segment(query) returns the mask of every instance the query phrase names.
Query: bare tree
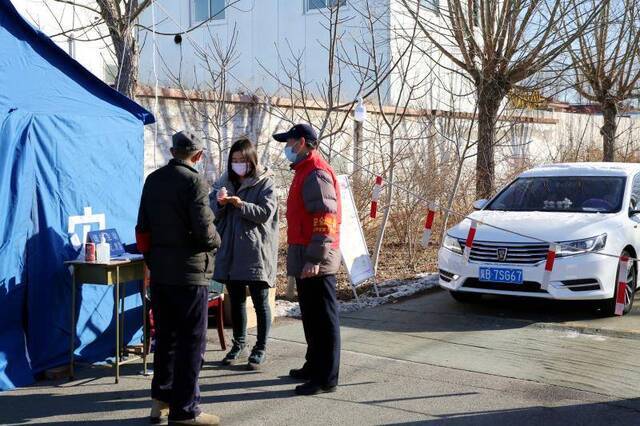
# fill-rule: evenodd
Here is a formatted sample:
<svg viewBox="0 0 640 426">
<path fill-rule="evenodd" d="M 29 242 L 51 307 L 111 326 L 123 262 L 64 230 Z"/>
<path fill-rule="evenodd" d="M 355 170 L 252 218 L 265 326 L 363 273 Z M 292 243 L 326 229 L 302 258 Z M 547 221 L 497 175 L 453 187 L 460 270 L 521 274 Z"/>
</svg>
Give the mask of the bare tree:
<svg viewBox="0 0 640 426">
<path fill-rule="evenodd" d="M 414 77 L 414 70 L 417 65 L 414 55 L 415 49 L 414 41 L 417 31 L 416 24 L 409 30 L 410 36 L 406 39 L 390 39 L 385 35 L 386 41 L 391 47 L 388 57 L 381 55 L 377 48 L 380 43 L 376 23 L 381 21 L 381 15 L 388 12 L 384 10 L 377 12 L 367 1 L 365 6 L 363 15 L 369 37 L 368 43 L 358 46 L 370 58 L 367 62 L 372 65 L 372 78 L 375 83 L 375 97 L 378 109 L 381 129 L 377 132 L 382 143 L 380 149 L 382 158 L 389 161 L 382 161 L 384 166 L 382 174 L 386 182 L 383 217 L 379 227 L 375 245 L 373 251 L 373 267 L 377 270 L 385 232 L 393 205 L 393 201 L 396 166 L 404 160 L 411 161 L 409 148 L 411 141 L 402 140 L 401 125 L 406 124 L 405 118 L 410 104 L 417 102 L 422 95 L 419 91 L 425 86 L 433 67 L 427 69 L 427 73 Z M 393 61 L 395 56 L 400 58 L 391 77 L 387 78 L 385 71 Z M 387 85 L 381 84 L 384 79 L 388 81 Z M 391 23 L 392 29 L 395 23 Z"/>
<path fill-rule="evenodd" d="M 345 139 L 345 126 L 350 120 L 351 112 L 355 105 L 355 100 L 358 95 L 364 98 L 374 95 L 378 87 L 385 83 L 404 55 L 404 53 L 394 60 L 379 66 L 376 77 L 370 55 L 347 32 L 358 26 L 353 24 L 355 17 L 341 2 L 332 2 L 322 11 L 323 17 L 322 25 L 326 31 L 327 38 L 319 41 L 319 47 L 326 53 L 326 78 L 308 82 L 304 77 L 305 63 L 303 50 L 296 50 L 289 44 L 287 53 L 280 46 L 276 46 L 279 66 L 277 70 L 269 68 L 260 63 L 261 68 L 276 81 L 279 87 L 279 93 L 290 99 L 290 108 L 273 107 L 270 112 L 285 122 L 305 121 L 314 125 L 318 130 L 318 135 L 323 143 L 322 148 L 330 161 L 337 150 L 337 145 L 341 138 Z M 346 79 L 352 79 L 356 81 L 355 87 L 348 91 L 345 86 Z M 340 145 L 340 149 L 347 148 Z"/>
<path fill-rule="evenodd" d="M 137 84 L 139 64 L 139 50 L 136 27 L 135 23 L 144 10 L 151 5 L 152 0 L 97 0 L 93 1 L 79 0 L 51 0 L 55 2 L 66 4 L 95 13 L 100 18 L 78 28 L 68 28 L 53 36 L 70 35 L 80 30 L 95 29 L 98 35 L 98 39 L 105 39 L 112 52 L 118 71 L 115 77 L 116 85 L 116 90 L 133 99 L 135 90 Z M 106 27 L 108 34 L 103 34 L 99 27 Z"/>
<path fill-rule="evenodd" d="M 214 29 L 208 28 L 208 39 L 204 46 L 193 44 L 195 55 L 198 61 L 193 70 L 193 86 L 187 88 L 183 81 L 182 57 L 179 66 L 175 70 L 172 64 L 168 64 L 161 54 L 160 57 L 164 70 L 170 81 L 175 87 L 179 88 L 194 115 L 202 136 L 207 143 L 210 155 L 207 159 L 207 166 L 211 167 L 207 176 L 213 181 L 218 178 L 224 169 L 226 154 L 232 138 L 237 135 L 230 135 L 229 128 L 238 114 L 229 101 L 231 96 L 229 85 L 233 70 L 238 63 L 239 57 L 237 49 L 238 29 L 234 26 L 225 44 Z"/>
<path fill-rule="evenodd" d="M 476 166 L 476 191 L 478 197 L 487 198 L 492 194 L 495 176 L 494 148 L 498 113 L 505 96 L 517 85 L 524 85 L 534 76 L 550 66 L 578 36 L 589 28 L 599 7 L 591 10 L 582 7 L 585 1 L 578 0 L 569 6 L 564 1 L 548 0 L 449 0 L 447 8 L 438 10 L 438 17 L 425 10 L 422 0 L 402 0 L 406 12 L 417 21 L 428 47 L 418 44 L 425 54 L 433 56 L 430 51 L 431 45 L 451 62 L 452 71 L 461 73 L 475 88 L 477 100 L 478 128 L 478 138 Z M 581 16 L 580 22 L 576 22 L 573 33 L 568 35 L 561 30 L 564 20 L 570 17 Z"/>
<path fill-rule="evenodd" d="M 326 51 L 327 58 L 326 67 L 326 78 L 312 82 L 305 80 L 304 76 L 305 64 L 303 50 L 296 50 L 287 41 L 288 54 L 283 52 L 280 46 L 276 45 L 276 53 L 278 58 L 279 70 L 270 69 L 260 63 L 261 68 L 276 81 L 279 87 L 279 92 L 290 100 L 291 108 L 286 110 L 274 108 L 272 112 L 286 122 L 294 122 L 300 120 L 315 124 L 319 131 L 319 137 L 328 139 L 341 132 L 348 118 L 345 109 L 346 105 L 339 103 L 344 93 L 343 77 L 344 65 L 340 59 L 341 49 L 345 23 L 349 22 L 352 18 L 341 13 L 341 3 L 336 1 L 336 5 L 329 6 L 322 12 L 324 16 L 323 24 L 328 36 L 326 42 L 319 41 L 321 48 Z"/>
<path fill-rule="evenodd" d="M 600 105 L 604 116 L 604 121 L 601 131 L 603 142 L 603 161 L 614 161 L 615 157 L 618 110 L 624 102 L 640 93 L 637 87 L 640 76 L 640 6 L 637 0 L 611 0 L 600 9 L 594 21 L 595 31 L 581 33 L 569 50 L 575 70 L 575 88 L 581 96 Z M 572 32 L 575 25 L 581 25 L 582 16 L 578 15 L 574 21 L 564 26 L 566 33 Z M 589 0 L 588 6 L 597 10 L 600 0 Z M 574 4 L 573 11 L 577 9 L 575 4 L 579 0 L 569 0 Z"/>
<path fill-rule="evenodd" d="M 148 27 L 137 23 L 141 14 L 151 6 L 155 0 L 47 0 L 51 2 L 64 4 L 93 13 L 99 18 L 88 22 L 82 23 L 76 28 L 61 28 L 60 32 L 50 36 L 55 37 L 65 36 L 81 42 L 86 41 L 104 40 L 117 67 L 117 72 L 114 78 L 116 90 L 130 98 L 134 97 L 138 79 L 140 49 L 138 31 L 141 28 L 148 31 L 154 31 L 154 27 Z M 199 28 L 236 3 L 241 0 L 233 0 L 228 2 L 223 9 L 202 22 L 188 29 L 179 31 L 175 33 L 155 32 L 159 35 L 170 36 L 181 35 Z M 78 38 L 74 35 L 79 32 L 85 33 L 95 33 L 95 36 Z"/>
</svg>

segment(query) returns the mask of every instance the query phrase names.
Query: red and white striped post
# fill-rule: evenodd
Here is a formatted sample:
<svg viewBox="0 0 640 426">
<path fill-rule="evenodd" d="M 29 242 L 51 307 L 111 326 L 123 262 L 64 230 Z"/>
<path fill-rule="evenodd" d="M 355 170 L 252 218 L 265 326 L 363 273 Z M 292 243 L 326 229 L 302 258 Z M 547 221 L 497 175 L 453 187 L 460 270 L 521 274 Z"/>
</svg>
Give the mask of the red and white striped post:
<svg viewBox="0 0 640 426">
<path fill-rule="evenodd" d="M 619 260 L 618 280 L 617 284 L 616 301 L 614 315 L 620 316 L 624 314 L 624 310 L 626 294 L 627 280 L 628 271 L 629 265 L 629 258 L 626 256 L 621 256 Z"/>
<path fill-rule="evenodd" d="M 463 255 L 466 262 L 467 261 L 468 262 L 476 233 L 478 224 L 475 220 L 471 220 L 471 224 L 465 244 Z"/>
<path fill-rule="evenodd" d="M 421 243 L 423 248 L 427 248 L 432 234 L 432 229 L 436 211 L 430 206 L 427 212 Z"/>
<path fill-rule="evenodd" d="M 540 287 L 544 290 L 548 288 L 550 280 L 550 275 L 553 270 L 554 265 L 557 251 L 558 251 L 558 245 L 551 243 L 549 247 L 546 259 L 545 268 L 543 275 L 543 279 Z"/>
<path fill-rule="evenodd" d="M 375 184 L 373 188 L 372 195 L 370 214 L 370 218 L 376 218 L 377 214 L 377 210 L 378 202 L 380 198 L 382 190 L 382 185 L 383 181 L 381 176 L 376 176 Z"/>
</svg>

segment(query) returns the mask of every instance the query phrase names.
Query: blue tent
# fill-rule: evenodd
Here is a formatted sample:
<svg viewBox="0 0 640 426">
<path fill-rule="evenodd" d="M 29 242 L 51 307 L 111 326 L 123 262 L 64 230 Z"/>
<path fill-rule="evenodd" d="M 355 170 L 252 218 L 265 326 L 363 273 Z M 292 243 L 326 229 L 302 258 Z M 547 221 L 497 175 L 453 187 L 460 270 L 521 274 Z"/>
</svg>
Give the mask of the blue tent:
<svg viewBox="0 0 640 426">
<path fill-rule="evenodd" d="M 143 126 L 155 120 L 149 112 L 103 83 L 71 58 L 46 36 L 24 21 L 9 0 L 0 0 L 0 391 L 31 383 L 35 374 L 67 362 L 70 327 L 70 275 L 63 262 L 80 254 L 69 241 L 74 232 L 82 233 L 82 229 L 72 230 L 71 216 L 82 216 L 90 207 L 93 214 L 104 214 L 107 228 L 117 228 L 124 242 L 132 242 L 137 210 L 143 179 Z M 114 352 L 113 291 L 105 286 L 83 285 L 77 309 L 76 356 L 87 361 L 103 360 Z M 125 335 L 131 341 L 140 341 L 141 308 L 138 283 L 132 283 L 126 294 L 134 294 L 125 301 L 129 327 Z M 79 226 L 96 229 L 99 222 Z"/>
</svg>

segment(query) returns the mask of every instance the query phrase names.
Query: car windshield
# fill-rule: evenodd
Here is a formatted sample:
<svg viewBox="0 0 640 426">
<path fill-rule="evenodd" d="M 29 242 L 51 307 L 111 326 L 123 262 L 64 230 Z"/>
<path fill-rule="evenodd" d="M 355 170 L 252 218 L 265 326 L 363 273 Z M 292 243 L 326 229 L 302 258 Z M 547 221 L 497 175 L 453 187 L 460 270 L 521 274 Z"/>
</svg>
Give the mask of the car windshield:
<svg viewBox="0 0 640 426">
<path fill-rule="evenodd" d="M 543 211 L 566 212 L 612 213 L 620 210 L 622 203 L 626 178 L 622 177 L 582 176 L 578 177 L 564 176 L 556 177 L 533 177 L 519 178 L 513 182 L 491 201 L 485 210 L 515 211 Z"/>
</svg>

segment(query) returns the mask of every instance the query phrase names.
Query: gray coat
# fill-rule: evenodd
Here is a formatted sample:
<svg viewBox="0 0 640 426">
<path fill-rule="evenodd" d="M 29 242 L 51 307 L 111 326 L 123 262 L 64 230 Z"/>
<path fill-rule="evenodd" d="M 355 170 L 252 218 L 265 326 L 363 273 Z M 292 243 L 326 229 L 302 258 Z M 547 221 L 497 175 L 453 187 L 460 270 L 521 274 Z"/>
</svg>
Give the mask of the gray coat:
<svg viewBox="0 0 640 426">
<path fill-rule="evenodd" d="M 210 205 L 216 217 L 216 227 L 221 237 L 222 242 L 215 259 L 214 279 L 224 283 L 231 281 L 263 281 L 273 288 L 276 277 L 279 233 L 278 222 L 278 201 L 273 174 L 269 169 L 260 167 L 255 177 L 247 178 L 236 191 L 226 173 L 215 183 L 210 198 Z M 221 207 L 217 202 L 217 193 L 222 186 L 226 188 L 229 196 L 236 195 L 244 202 L 240 209 L 228 204 Z"/>
</svg>

